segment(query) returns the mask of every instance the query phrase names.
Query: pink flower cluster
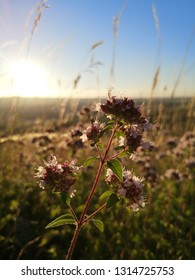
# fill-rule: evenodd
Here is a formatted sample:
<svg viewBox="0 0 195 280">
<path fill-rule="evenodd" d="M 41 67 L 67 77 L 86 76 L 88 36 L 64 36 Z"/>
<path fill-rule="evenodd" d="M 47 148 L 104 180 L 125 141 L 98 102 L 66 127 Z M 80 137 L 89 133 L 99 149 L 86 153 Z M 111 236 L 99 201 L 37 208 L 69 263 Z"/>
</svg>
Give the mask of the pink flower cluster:
<svg viewBox="0 0 195 280">
<path fill-rule="evenodd" d="M 48 162 L 44 161 L 45 167 L 41 166 L 38 167 L 37 172 L 35 176 L 36 177 L 40 179 L 40 181 L 39 185 L 42 189 L 53 192 L 68 192 L 71 198 L 72 197 L 73 197 L 76 191 L 74 187 L 74 185 L 76 181 L 76 173 L 79 171 L 80 167 L 76 166 L 76 162 L 75 160 L 71 162 L 66 161 L 60 165 L 57 161 L 56 157 L 54 155 L 51 160 L 51 161 Z"/>
<path fill-rule="evenodd" d="M 136 106 L 134 101 L 131 99 L 126 98 L 128 97 L 121 98 L 117 98 L 114 96 L 109 96 L 109 98 L 107 99 L 105 104 L 100 105 L 101 110 L 108 115 L 114 116 L 120 120 L 124 120 L 125 122 L 133 124 L 133 123 L 137 123 L 142 124 L 146 123 L 146 119 L 142 116 L 141 111 L 141 106 Z"/>
<path fill-rule="evenodd" d="M 122 129 L 124 133 L 124 136 L 120 136 L 119 141 L 119 146 L 121 146 L 128 150 L 130 152 L 131 152 L 135 151 L 138 147 L 142 147 L 147 150 L 152 149 L 153 147 L 153 145 L 149 142 L 143 139 L 143 132 L 147 130 L 152 129 L 152 124 L 148 122 L 147 122 L 143 124 L 137 124 L 127 125 Z"/>
<path fill-rule="evenodd" d="M 102 135 L 103 135 L 104 131 L 103 131 L 105 127 L 105 124 L 104 123 L 100 123 L 97 121 L 96 121 L 93 123 L 83 131 L 83 135 L 81 137 L 82 141 L 84 142 L 88 140 L 92 141 L 93 143 L 97 143 Z"/>
<path fill-rule="evenodd" d="M 123 170 L 123 179 L 121 183 L 117 176 L 113 173 L 111 169 L 107 169 L 106 177 L 105 179 L 106 183 L 112 187 L 115 191 L 117 195 L 125 198 L 127 202 L 127 206 L 131 208 L 132 210 L 136 212 L 137 211 L 141 208 L 145 207 L 145 203 L 143 193 L 143 185 L 142 183 L 144 179 L 136 176 L 131 171 L 127 170 Z"/>
</svg>

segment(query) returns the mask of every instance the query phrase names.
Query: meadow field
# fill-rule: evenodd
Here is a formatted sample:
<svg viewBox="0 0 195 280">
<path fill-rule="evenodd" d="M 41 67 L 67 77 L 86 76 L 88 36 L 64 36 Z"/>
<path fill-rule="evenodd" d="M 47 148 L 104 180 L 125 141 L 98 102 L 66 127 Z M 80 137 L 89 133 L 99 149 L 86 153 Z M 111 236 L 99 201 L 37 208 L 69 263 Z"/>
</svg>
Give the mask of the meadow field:
<svg viewBox="0 0 195 280">
<path fill-rule="evenodd" d="M 187 1 L 172 1 L 168 4 L 163 1 L 112 1 L 58 1 L 40 0 L 36 4 L 34 0 L 24 1 L 0 1 L 0 26 L 1 30 L 0 57 L 0 260 L 59 260 L 66 259 L 89 260 L 195 260 L 195 106 L 194 83 L 194 1 Z"/>
<path fill-rule="evenodd" d="M 72 259 L 87 259 L 92 260 L 109 259 L 113 260 L 136 259 L 152 260 L 157 259 L 195 259 L 195 98 L 173 98 L 151 99 L 135 99 L 136 104 L 143 104 L 143 113 L 155 125 L 150 138 L 154 145 L 152 151 L 140 151 L 133 162 L 129 157 L 119 159 L 130 169 L 135 170 L 138 175 L 145 178 L 145 194 L 147 201 L 147 206 L 137 213 L 127 210 L 122 202 L 116 205 L 97 214 L 98 218 L 104 222 L 104 231 L 100 233 L 92 223 L 82 229 Z M 60 161 L 78 159 L 78 164 L 82 165 L 86 158 L 94 154 L 94 148 L 81 141 L 80 133 L 90 122 L 94 118 L 93 105 L 100 100 L 88 99 L 57 99 L 17 98 L 0 98 L 0 259 L 23 259 L 27 260 L 40 259 L 64 259 L 73 235 L 73 225 L 68 225 L 50 229 L 45 229 L 46 225 L 60 215 L 68 213 L 57 196 L 46 193 L 39 188 L 38 180 L 34 177 L 36 169 L 39 165 L 43 165 L 43 160 L 49 160 L 54 154 Z M 72 205 L 79 216 L 81 212 L 97 171 L 97 165 L 95 161 L 93 164 L 83 169 L 78 179 L 76 196 L 72 199 Z M 96 209 L 100 195 L 108 189 L 102 176 L 89 209 Z"/>
</svg>

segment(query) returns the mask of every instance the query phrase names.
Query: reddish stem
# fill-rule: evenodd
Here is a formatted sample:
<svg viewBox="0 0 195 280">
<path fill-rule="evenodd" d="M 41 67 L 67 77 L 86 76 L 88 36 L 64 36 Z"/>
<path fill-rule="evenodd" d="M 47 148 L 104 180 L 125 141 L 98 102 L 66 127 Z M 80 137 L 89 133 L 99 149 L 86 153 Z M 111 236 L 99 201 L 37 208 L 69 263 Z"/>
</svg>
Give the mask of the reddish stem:
<svg viewBox="0 0 195 280">
<path fill-rule="evenodd" d="M 68 253 L 66 257 L 66 260 L 71 260 L 74 249 L 78 238 L 81 227 L 78 223 L 76 226 L 76 227 L 71 243 L 69 248 Z"/>
<path fill-rule="evenodd" d="M 79 234 L 80 230 L 84 222 L 86 222 L 88 219 L 96 214 L 106 206 L 104 205 L 103 205 L 87 218 L 85 220 L 84 218 L 86 214 L 87 210 L 92 199 L 94 193 L 96 189 L 101 173 L 102 170 L 104 165 L 107 160 L 106 160 L 110 147 L 116 131 L 117 129 L 117 124 L 115 124 L 114 128 L 111 135 L 107 146 L 105 152 L 104 156 L 100 158 L 100 161 L 98 171 L 93 185 L 90 193 L 88 197 L 84 208 L 80 218 L 79 221 L 75 219 L 76 224 L 76 228 L 70 245 L 66 259 L 68 260 L 71 259 Z M 74 215 L 72 211 L 71 209 L 72 214 Z"/>
<path fill-rule="evenodd" d="M 99 180 L 102 169 L 104 164 L 103 160 L 102 160 L 99 165 L 98 171 L 94 182 L 93 186 L 86 202 L 84 209 L 82 213 L 79 221 L 80 221 L 81 224 L 83 220 L 85 215 L 90 203 L 96 188 L 97 184 Z"/>
<path fill-rule="evenodd" d="M 114 159 L 118 157 L 118 155 L 120 155 L 122 151 L 119 152 L 109 158 L 107 158 L 107 161 Z"/>
<path fill-rule="evenodd" d="M 106 207 L 106 203 L 101 206 L 95 211 L 85 219 L 82 221 L 82 225 L 85 223 L 94 216 L 98 213 L 103 209 Z"/>
<path fill-rule="evenodd" d="M 74 218 L 75 222 L 79 223 L 78 222 L 78 219 L 72 207 L 71 206 L 70 204 L 69 208 Z"/>
</svg>

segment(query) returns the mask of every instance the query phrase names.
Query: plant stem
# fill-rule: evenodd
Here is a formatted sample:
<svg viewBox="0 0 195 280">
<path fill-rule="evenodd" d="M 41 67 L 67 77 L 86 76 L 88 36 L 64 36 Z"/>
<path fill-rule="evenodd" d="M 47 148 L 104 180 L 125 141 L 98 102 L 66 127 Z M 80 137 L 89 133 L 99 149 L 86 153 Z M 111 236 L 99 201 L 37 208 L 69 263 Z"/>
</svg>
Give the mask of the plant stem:
<svg viewBox="0 0 195 280">
<path fill-rule="evenodd" d="M 123 151 L 121 151 L 112 156 L 108 158 L 107 157 L 107 161 L 117 158 L 121 153 Z"/>
<path fill-rule="evenodd" d="M 116 123 L 115 125 L 110 138 L 106 149 L 105 154 L 103 158 L 104 163 L 106 160 L 107 155 L 109 151 L 112 141 L 114 137 L 115 133 L 116 132 L 118 127 Z"/>
<path fill-rule="evenodd" d="M 104 163 L 103 159 L 102 161 L 100 161 L 98 170 L 93 186 L 86 202 L 84 209 L 82 213 L 79 221 L 80 221 L 81 224 L 83 220 L 85 215 L 90 203 L 96 188 L 97 184 L 99 180 L 100 176 Z"/>
<path fill-rule="evenodd" d="M 94 216 L 98 213 L 103 209 L 106 207 L 106 203 L 101 206 L 95 211 L 85 219 L 82 221 L 82 225 L 85 223 Z"/>
<path fill-rule="evenodd" d="M 97 186 L 97 184 L 99 180 L 101 173 L 103 167 L 106 161 L 106 158 L 108 153 L 113 139 L 116 131 L 117 129 L 117 124 L 115 124 L 115 126 L 110 137 L 108 144 L 106 148 L 104 156 L 101 159 L 96 177 L 92 188 L 87 200 L 83 211 L 80 218 L 79 222 L 82 223 L 83 220 L 88 208 L 92 198 Z"/>
<path fill-rule="evenodd" d="M 100 157 L 100 161 L 97 174 L 90 193 L 85 204 L 85 206 L 82 213 L 80 218 L 78 222 L 75 212 L 74 214 L 74 210 L 73 213 L 70 207 L 70 209 L 74 217 L 76 217 L 75 221 L 76 223 L 76 228 L 70 245 L 66 259 L 69 260 L 71 259 L 81 228 L 84 222 L 88 221 L 90 216 L 90 218 L 96 214 L 103 209 L 106 205 L 106 204 L 103 205 L 88 217 L 85 220 L 84 218 L 86 214 L 87 210 L 92 199 L 93 195 L 95 191 L 101 174 L 103 167 L 106 162 L 106 160 L 110 147 L 116 131 L 117 129 L 117 124 L 115 124 L 114 128 L 111 135 L 103 157 Z"/>
<path fill-rule="evenodd" d="M 71 260 L 74 249 L 78 238 L 81 227 L 82 226 L 78 223 L 76 226 L 76 227 L 71 243 L 69 248 L 68 253 L 66 257 L 66 260 Z"/>
<path fill-rule="evenodd" d="M 79 223 L 78 222 L 78 219 L 72 207 L 71 206 L 70 204 L 69 208 L 74 218 L 75 222 Z"/>
</svg>

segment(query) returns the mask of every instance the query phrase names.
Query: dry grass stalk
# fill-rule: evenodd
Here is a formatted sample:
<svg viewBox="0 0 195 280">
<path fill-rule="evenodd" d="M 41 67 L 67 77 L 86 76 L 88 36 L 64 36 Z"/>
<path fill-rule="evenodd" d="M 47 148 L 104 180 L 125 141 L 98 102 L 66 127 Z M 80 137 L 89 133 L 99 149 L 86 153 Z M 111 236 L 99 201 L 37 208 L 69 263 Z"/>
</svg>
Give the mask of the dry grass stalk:
<svg viewBox="0 0 195 280">
<path fill-rule="evenodd" d="M 192 44 L 193 40 L 195 36 L 195 26 L 194 26 L 190 37 L 188 42 L 186 50 L 184 54 L 183 58 L 178 74 L 177 78 L 174 85 L 173 89 L 171 93 L 171 99 L 174 98 L 175 94 L 176 91 L 181 80 L 183 73 L 186 60 Z"/>
<path fill-rule="evenodd" d="M 160 40 L 161 36 L 160 28 L 159 19 L 157 13 L 157 12 L 156 8 L 154 4 L 152 4 L 152 13 L 155 25 L 155 27 L 157 32 L 157 36 Z"/>
<path fill-rule="evenodd" d="M 120 19 L 122 15 L 127 4 L 128 0 L 124 1 L 122 6 L 117 16 L 113 18 L 113 44 L 112 61 L 110 73 L 112 78 L 114 78 L 115 61 L 116 53 L 116 47 L 118 35 L 119 26 L 120 22 Z"/>
<path fill-rule="evenodd" d="M 91 51 L 103 44 L 103 41 L 99 41 L 95 43 L 91 46 L 90 52 Z"/>
<path fill-rule="evenodd" d="M 37 11 L 36 18 L 35 18 L 31 32 L 29 41 L 26 55 L 26 59 L 28 58 L 31 44 L 32 43 L 32 39 L 35 31 L 38 26 L 39 23 L 42 17 L 43 11 L 44 10 L 49 8 L 48 4 L 47 6 L 47 1 L 49 0 L 41 0 L 41 1 L 38 6 Z"/>
<path fill-rule="evenodd" d="M 147 110 L 148 114 L 151 114 L 152 103 L 152 99 L 153 97 L 158 84 L 160 75 L 160 71 L 161 67 L 160 68 L 161 62 L 161 38 L 160 25 L 158 16 L 156 8 L 154 4 L 152 4 L 152 13 L 157 36 L 157 48 L 156 53 L 155 64 L 157 65 L 156 68 L 153 78 L 151 90 L 150 98 L 148 102 Z"/>
<path fill-rule="evenodd" d="M 157 37 L 157 44 L 156 59 L 156 63 L 154 64 L 157 64 L 156 70 L 154 76 L 151 91 L 151 95 L 153 95 L 158 83 L 159 79 L 160 72 L 161 50 L 161 38 L 160 25 L 158 16 L 156 8 L 154 4 L 152 6 L 152 13 L 154 21 Z"/>
<path fill-rule="evenodd" d="M 153 80 L 152 89 L 152 94 L 154 92 L 158 83 L 160 71 L 160 67 L 159 65 L 155 73 Z"/>
</svg>

